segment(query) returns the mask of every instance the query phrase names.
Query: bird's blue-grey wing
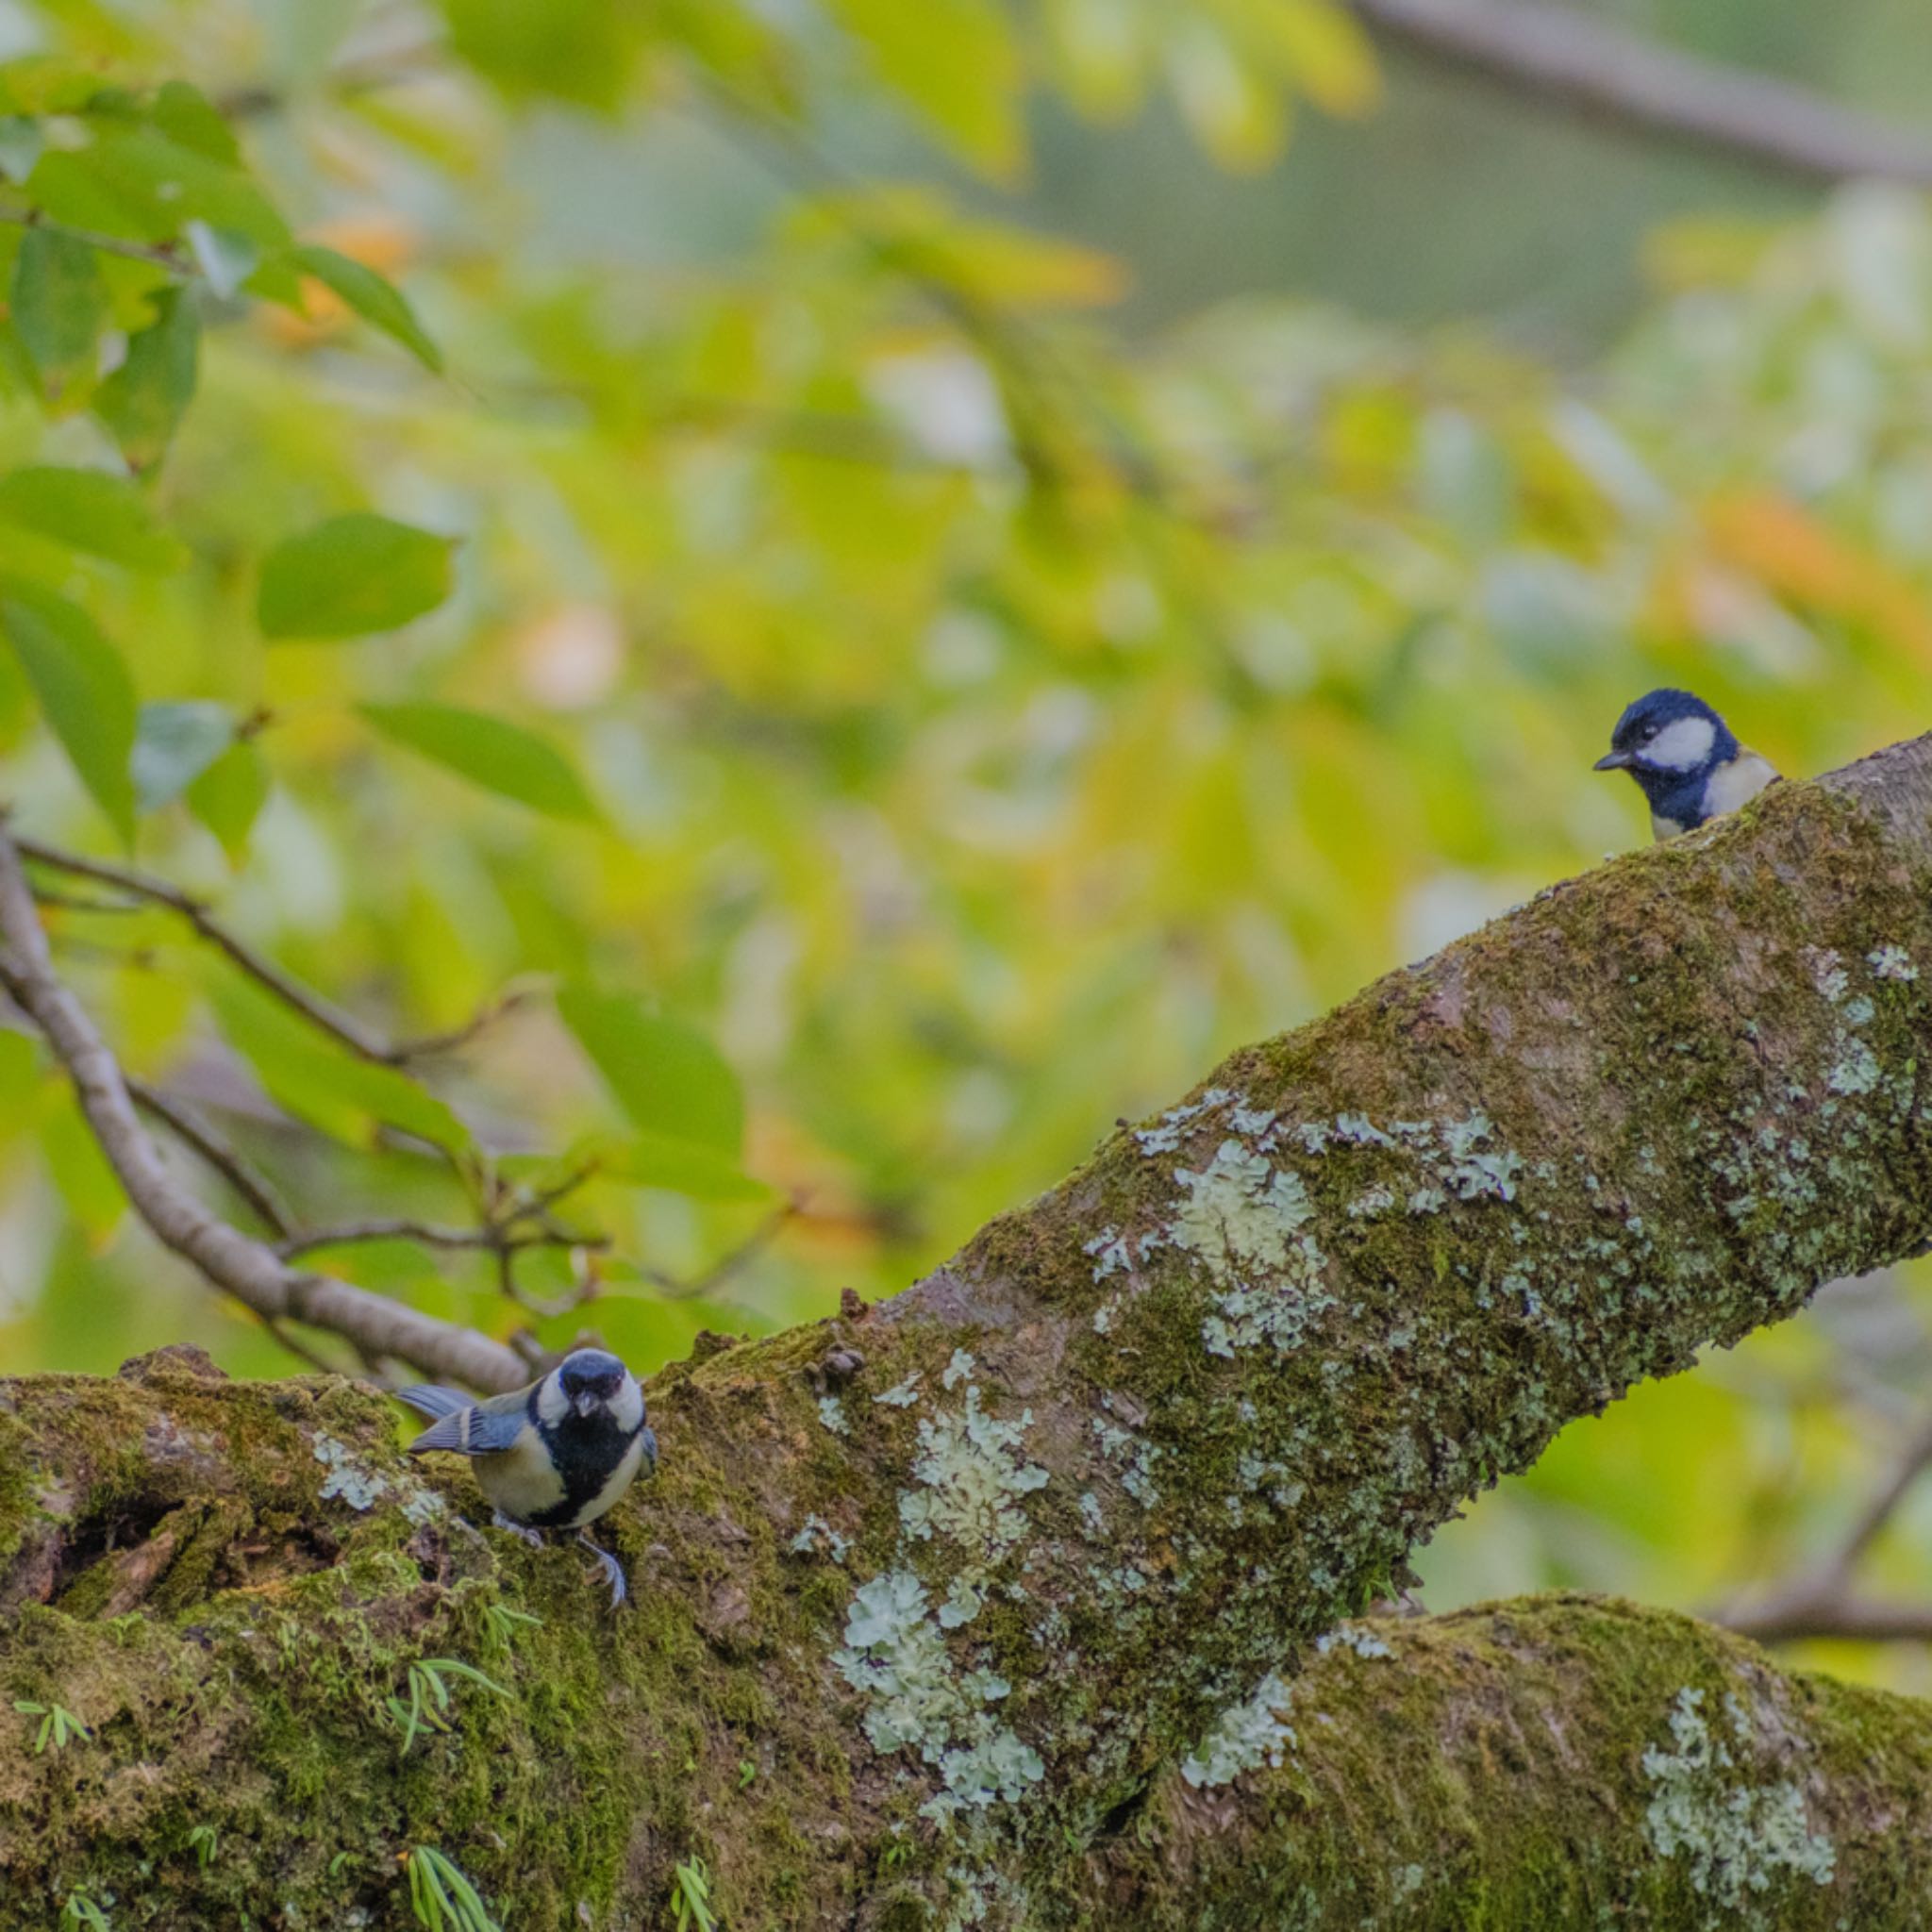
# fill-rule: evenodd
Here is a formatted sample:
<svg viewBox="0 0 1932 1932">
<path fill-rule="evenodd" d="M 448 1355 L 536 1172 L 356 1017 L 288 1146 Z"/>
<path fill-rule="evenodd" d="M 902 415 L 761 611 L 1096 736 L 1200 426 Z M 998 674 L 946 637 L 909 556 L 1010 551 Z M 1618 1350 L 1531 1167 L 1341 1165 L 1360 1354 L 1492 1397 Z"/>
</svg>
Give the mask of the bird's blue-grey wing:
<svg viewBox="0 0 1932 1932">
<path fill-rule="evenodd" d="M 408 1445 L 411 1455 L 439 1450 L 472 1456 L 498 1454 L 510 1449 L 527 1424 L 523 1405 L 497 1408 L 491 1406 L 467 1403 L 459 1409 L 444 1416 Z"/>
</svg>

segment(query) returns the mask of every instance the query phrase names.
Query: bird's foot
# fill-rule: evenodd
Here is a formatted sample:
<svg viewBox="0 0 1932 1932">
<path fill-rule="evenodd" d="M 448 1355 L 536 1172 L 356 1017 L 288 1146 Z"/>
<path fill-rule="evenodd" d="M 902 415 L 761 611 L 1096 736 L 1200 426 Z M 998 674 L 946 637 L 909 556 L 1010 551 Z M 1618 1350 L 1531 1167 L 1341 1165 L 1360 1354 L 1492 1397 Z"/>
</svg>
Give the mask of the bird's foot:
<svg viewBox="0 0 1932 1932">
<path fill-rule="evenodd" d="M 544 1548 L 544 1540 L 541 1531 L 528 1525 L 518 1523 L 500 1509 L 495 1509 L 492 1516 L 493 1524 L 519 1537 L 535 1549 Z"/>
<path fill-rule="evenodd" d="M 627 1581 L 619 1559 L 595 1543 L 586 1530 L 577 1531 L 577 1540 L 597 1560 L 610 1587 L 613 1607 L 623 1605 L 628 1598 Z"/>
</svg>

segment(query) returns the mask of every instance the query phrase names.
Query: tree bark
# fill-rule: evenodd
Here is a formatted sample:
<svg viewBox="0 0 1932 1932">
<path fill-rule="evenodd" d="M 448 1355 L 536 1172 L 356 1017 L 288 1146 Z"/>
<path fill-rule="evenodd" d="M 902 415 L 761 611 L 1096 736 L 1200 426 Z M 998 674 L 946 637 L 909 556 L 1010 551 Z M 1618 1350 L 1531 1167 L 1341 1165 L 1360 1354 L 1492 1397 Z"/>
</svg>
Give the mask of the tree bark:
<svg viewBox="0 0 1932 1932">
<path fill-rule="evenodd" d="M 890 1303 L 670 1368 L 651 1385 L 663 1467 L 613 1521 L 637 1607 L 612 1619 L 575 1551 L 537 1552 L 483 1529 L 467 1474 L 407 1466 L 374 1393 L 326 1379 L 238 1386 L 160 1357 L 114 1381 L 34 1377 L 0 1393 L 0 1700 L 64 1706 L 93 1733 L 35 1756 L 36 1714 L 0 1767 L 0 1924 L 42 1924 L 75 1889 L 114 1898 L 114 1925 L 408 1924 L 400 1859 L 431 1845 L 467 1872 L 508 1926 L 669 1924 L 674 1884 L 702 1864 L 724 1925 L 991 1925 L 1915 1924 L 1932 1884 L 1924 1779 L 1932 1710 L 1780 1674 L 1746 1645 L 1674 1617 L 1565 1600 L 1316 1641 L 1402 1575 L 1405 1555 L 1475 1490 L 1530 1463 L 1563 1423 L 1800 1307 L 1818 1282 L 1895 1260 L 1931 1235 L 1932 741 L 1918 741 L 1568 884 L 1303 1029 L 1237 1054 L 1178 1108 L 1109 1140 L 1087 1166 Z M 408 1666 L 445 1657 L 475 1665 L 492 1686 L 445 1673 L 450 1731 L 410 1734 Z"/>
</svg>

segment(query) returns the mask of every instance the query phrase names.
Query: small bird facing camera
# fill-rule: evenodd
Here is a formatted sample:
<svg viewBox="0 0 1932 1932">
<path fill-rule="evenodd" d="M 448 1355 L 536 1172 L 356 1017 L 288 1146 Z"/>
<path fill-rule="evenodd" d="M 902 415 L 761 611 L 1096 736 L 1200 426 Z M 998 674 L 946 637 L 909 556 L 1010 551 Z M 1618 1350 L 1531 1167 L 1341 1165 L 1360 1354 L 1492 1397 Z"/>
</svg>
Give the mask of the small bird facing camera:
<svg viewBox="0 0 1932 1932">
<path fill-rule="evenodd" d="M 1624 711 L 1613 731 L 1611 750 L 1593 764 L 1596 771 L 1627 771 L 1646 794 L 1655 839 L 1661 841 L 1695 828 L 1709 819 L 1735 810 L 1777 781 L 1780 775 L 1764 758 L 1740 744 L 1720 714 L 1694 694 L 1676 689 L 1658 689 L 1635 701 Z"/>
<path fill-rule="evenodd" d="M 496 1523 L 541 1547 L 542 1529 L 572 1529 L 597 1559 L 611 1588 L 613 1606 L 627 1599 L 627 1583 L 618 1559 L 590 1540 L 585 1527 L 611 1510 L 643 1466 L 655 1471 L 658 1453 L 655 1435 L 647 1424 L 643 1393 L 637 1380 L 614 1355 L 589 1348 L 575 1351 L 527 1389 L 478 1401 L 442 1385 L 415 1385 L 397 1391 L 399 1399 L 436 1422 L 408 1446 L 411 1455 L 441 1450 L 470 1457 L 480 1489 L 494 1509 Z"/>
</svg>

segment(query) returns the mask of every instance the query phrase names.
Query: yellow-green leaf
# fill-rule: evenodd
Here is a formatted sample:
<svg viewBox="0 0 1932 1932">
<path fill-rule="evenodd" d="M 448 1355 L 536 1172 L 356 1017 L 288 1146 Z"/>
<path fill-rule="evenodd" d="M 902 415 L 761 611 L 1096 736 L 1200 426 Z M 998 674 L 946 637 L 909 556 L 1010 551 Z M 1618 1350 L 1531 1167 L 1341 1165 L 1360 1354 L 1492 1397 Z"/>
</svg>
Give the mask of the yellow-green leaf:
<svg viewBox="0 0 1932 1932">
<path fill-rule="evenodd" d="M 266 764 L 256 745 L 246 741 L 234 742 L 188 785 L 184 800 L 192 813 L 220 842 L 231 864 L 239 864 L 246 853 L 249 836 L 270 791 L 270 781 Z"/>
<path fill-rule="evenodd" d="M 88 789 L 126 843 L 132 841 L 136 806 L 129 761 L 136 735 L 137 708 L 133 683 L 119 654 L 81 608 L 44 588 L 20 579 L 0 579 L 0 622 L 32 686 L 43 714 Z"/>
<path fill-rule="evenodd" d="M 397 288 L 375 269 L 326 247 L 308 245 L 290 251 L 289 259 L 296 269 L 321 282 L 361 318 L 399 342 L 434 373 L 444 367 L 441 352 L 423 328 L 410 305 Z"/>
<path fill-rule="evenodd" d="M 596 807 L 574 767 L 558 749 L 508 721 L 465 708 L 431 701 L 389 705 L 367 704 L 358 708 L 362 715 L 388 738 L 482 787 L 544 814 L 581 821 L 596 817 Z"/>
<path fill-rule="evenodd" d="M 282 542 L 264 561 L 258 612 L 262 632 L 271 639 L 339 639 L 397 628 L 434 608 L 448 596 L 452 580 L 452 540 L 372 513 L 353 513 L 334 518 Z"/>
<path fill-rule="evenodd" d="M 74 375 L 92 369 L 98 336 L 108 318 L 108 299 L 93 249 L 65 234 L 39 227 L 29 230 L 20 243 L 11 287 L 11 323 L 48 390 L 62 388 Z"/>
<path fill-rule="evenodd" d="M 125 360 L 98 386 L 92 408 L 114 438 L 125 460 L 138 471 L 153 465 L 165 452 L 196 387 L 200 325 L 192 298 L 183 291 L 169 289 L 153 297 L 156 322 L 129 336 Z"/>
<path fill-rule="evenodd" d="M 915 6 L 904 0 L 830 0 L 830 11 L 846 30 L 865 44 L 880 78 L 917 108 L 935 133 L 956 153 L 991 175 L 1011 177 L 1024 158 L 1021 61 L 1011 25 L 998 0 L 925 0 Z"/>
<path fill-rule="evenodd" d="M 558 1011 L 634 1124 L 652 1136 L 698 1143 L 736 1159 L 743 1140 L 743 1105 L 736 1074 L 706 1038 L 682 1021 L 654 1011 L 633 996 L 606 992 L 580 981 L 565 985 L 558 994 Z"/>
<path fill-rule="evenodd" d="M 188 554 L 182 544 L 157 521 L 145 496 L 125 477 L 102 471 L 35 465 L 0 477 L 0 520 L 78 550 L 139 571 L 166 571 L 180 567 Z"/>
<path fill-rule="evenodd" d="M 330 1041 L 253 983 L 225 978 L 212 995 L 225 1037 L 249 1062 L 272 1098 L 291 1114 L 353 1147 L 370 1144 L 378 1123 L 455 1153 L 472 1145 L 468 1130 L 448 1106 L 402 1071 L 358 1058 Z"/>
</svg>

